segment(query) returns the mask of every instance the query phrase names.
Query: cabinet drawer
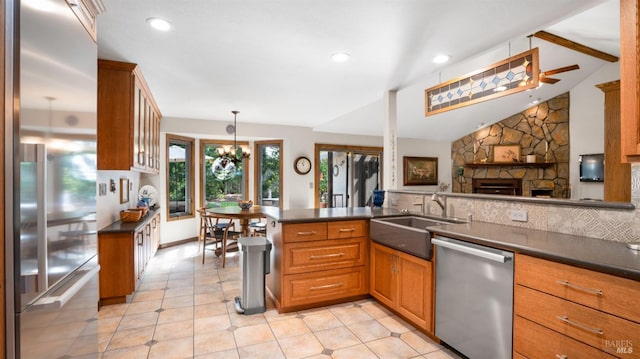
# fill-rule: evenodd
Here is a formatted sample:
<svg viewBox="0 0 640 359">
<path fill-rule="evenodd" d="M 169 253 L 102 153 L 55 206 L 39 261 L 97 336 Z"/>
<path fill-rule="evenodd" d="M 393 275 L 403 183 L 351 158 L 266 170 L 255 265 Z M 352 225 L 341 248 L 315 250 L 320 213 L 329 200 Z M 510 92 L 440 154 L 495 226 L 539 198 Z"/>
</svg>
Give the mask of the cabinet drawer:
<svg viewBox="0 0 640 359">
<path fill-rule="evenodd" d="M 627 341 L 631 343 L 640 343 L 640 324 L 626 320 L 550 295 L 519 285 L 515 286 L 514 310 L 515 314 L 599 349 L 615 355 L 617 349 Z M 628 358 L 640 358 L 640 351 L 636 350 L 632 353 L 624 356 Z"/>
<path fill-rule="evenodd" d="M 514 358 L 578 358 L 585 359 L 608 358 L 616 358 L 599 350 L 570 338 L 516 315 L 514 318 Z"/>
<path fill-rule="evenodd" d="M 367 294 L 368 292 L 368 284 L 366 266 L 361 266 L 357 267 L 303 274 L 285 275 L 283 282 L 283 290 L 284 306 L 295 306 L 314 303 Z"/>
<path fill-rule="evenodd" d="M 354 221 L 342 221 L 328 222 L 328 239 L 347 238 L 352 238 L 357 237 L 368 236 L 368 228 L 366 220 L 358 220 Z"/>
<path fill-rule="evenodd" d="M 609 313 L 640 323 L 640 311 L 637 307 L 637 299 L 640 295 L 640 282 L 602 273 L 523 255 L 517 255 L 515 264 L 515 282 L 519 284 Z"/>
<path fill-rule="evenodd" d="M 291 274 L 346 267 L 364 265 L 366 258 L 366 240 L 364 237 L 356 238 L 310 242 L 286 243 L 284 246 L 284 261 L 283 266 L 285 274 Z"/>
<path fill-rule="evenodd" d="M 327 239 L 327 222 L 316 222 L 312 223 L 286 224 L 283 225 L 284 242 L 294 242 L 309 241 Z"/>
</svg>

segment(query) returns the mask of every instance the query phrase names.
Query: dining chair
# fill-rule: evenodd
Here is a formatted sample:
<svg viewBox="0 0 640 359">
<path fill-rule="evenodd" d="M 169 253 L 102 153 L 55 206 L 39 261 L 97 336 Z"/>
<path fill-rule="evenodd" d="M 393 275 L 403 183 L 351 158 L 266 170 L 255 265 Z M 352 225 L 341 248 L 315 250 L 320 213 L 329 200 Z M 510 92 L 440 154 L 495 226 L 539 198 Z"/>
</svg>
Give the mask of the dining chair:
<svg viewBox="0 0 640 359">
<path fill-rule="evenodd" d="M 222 256 L 222 266 L 225 267 L 226 263 L 226 256 L 227 252 L 231 252 L 237 249 L 237 240 L 241 233 L 235 231 L 235 224 L 232 220 L 219 217 L 207 212 L 206 208 L 202 208 L 198 211 L 201 217 L 200 233 L 199 240 L 203 240 L 203 250 L 202 263 L 204 264 L 206 255 L 207 245 L 213 245 L 212 251 L 213 249 L 217 257 Z"/>
<path fill-rule="evenodd" d="M 250 236 L 260 236 L 265 237 L 266 235 L 266 223 L 261 221 L 263 220 L 261 218 L 259 221 L 253 222 L 250 223 Z"/>
</svg>

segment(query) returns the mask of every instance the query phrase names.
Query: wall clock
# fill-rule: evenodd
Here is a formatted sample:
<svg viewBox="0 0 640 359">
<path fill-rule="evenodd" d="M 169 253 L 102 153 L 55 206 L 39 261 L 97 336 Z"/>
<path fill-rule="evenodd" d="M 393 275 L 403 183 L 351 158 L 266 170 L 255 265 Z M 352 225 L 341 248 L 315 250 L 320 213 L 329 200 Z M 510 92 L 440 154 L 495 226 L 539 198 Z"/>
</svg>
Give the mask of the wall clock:
<svg viewBox="0 0 640 359">
<path fill-rule="evenodd" d="M 294 162 L 294 169 L 298 174 L 303 175 L 309 173 L 311 169 L 311 162 L 308 157 L 301 156 L 297 158 L 296 158 Z"/>
</svg>

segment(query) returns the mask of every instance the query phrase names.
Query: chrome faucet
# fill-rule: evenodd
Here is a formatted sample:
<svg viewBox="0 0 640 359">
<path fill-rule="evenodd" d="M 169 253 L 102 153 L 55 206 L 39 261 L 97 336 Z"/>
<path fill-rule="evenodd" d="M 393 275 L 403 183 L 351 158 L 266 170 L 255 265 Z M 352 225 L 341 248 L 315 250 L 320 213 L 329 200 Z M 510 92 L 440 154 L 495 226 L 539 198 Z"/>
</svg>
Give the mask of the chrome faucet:
<svg viewBox="0 0 640 359">
<path fill-rule="evenodd" d="M 433 193 L 431 199 L 439 205 L 442 210 L 442 217 L 447 217 L 447 210 L 446 201 L 447 197 L 436 194 L 438 193 Z"/>
</svg>

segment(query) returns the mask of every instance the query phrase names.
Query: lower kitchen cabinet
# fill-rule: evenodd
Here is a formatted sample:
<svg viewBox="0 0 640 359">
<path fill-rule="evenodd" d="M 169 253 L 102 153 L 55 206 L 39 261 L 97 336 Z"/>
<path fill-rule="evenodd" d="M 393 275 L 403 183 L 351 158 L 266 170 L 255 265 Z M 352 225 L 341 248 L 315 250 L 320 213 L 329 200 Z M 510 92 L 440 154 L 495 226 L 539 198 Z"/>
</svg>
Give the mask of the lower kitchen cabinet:
<svg viewBox="0 0 640 359">
<path fill-rule="evenodd" d="M 433 267 L 432 262 L 372 242 L 370 258 L 370 294 L 381 303 L 393 310 L 420 328 L 433 334 Z"/>
<path fill-rule="evenodd" d="M 100 274 L 100 305 L 123 303 L 127 301 L 127 297 L 135 291 L 143 275 L 149 260 L 154 256 L 159 244 L 159 233 L 160 213 L 151 213 L 137 223 L 125 223 L 117 222 L 98 232 L 98 260 L 101 267 Z"/>
<path fill-rule="evenodd" d="M 633 347 L 640 342 L 640 313 L 637 309 L 637 301 L 640 296 L 640 282 L 555 262 L 518 254 L 515 263 L 514 316 L 514 353 L 526 358 L 556 357 L 561 358 L 609 358 L 613 357 L 632 358 L 640 358 L 640 351 Z"/>
<path fill-rule="evenodd" d="M 366 297 L 369 292 L 369 281 L 367 256 L 369 236 L 368 220 L 336 221 L 289 223 L 281 223 L 273 222 L 266 235 L 273 245 L 271 256 L 271 272 L 268 276 L 266 286 L 279 312 L 287 312 L 357 299 Z"/>
</svg>

